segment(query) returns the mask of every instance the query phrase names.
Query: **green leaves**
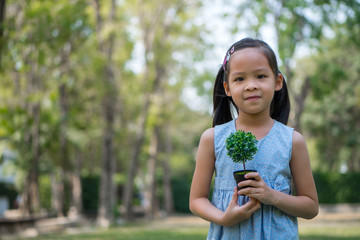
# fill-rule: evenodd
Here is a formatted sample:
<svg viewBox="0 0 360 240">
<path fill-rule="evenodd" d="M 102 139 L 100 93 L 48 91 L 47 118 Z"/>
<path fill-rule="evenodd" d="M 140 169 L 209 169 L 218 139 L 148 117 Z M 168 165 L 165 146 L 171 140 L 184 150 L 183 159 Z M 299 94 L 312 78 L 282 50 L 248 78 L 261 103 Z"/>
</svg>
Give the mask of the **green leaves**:
<svg viewBox="0 0 360 240">
<path fill-rule="evenodd" d="M 233 162 L 240 163 L 244 163 L 250 160 L 252 160 L 253 156 L 257 153 L 258 150 L 256 145 L 258 141 L 257 141 L 255 136 L 250 132 L 246 132 L 242 130 L 238 130 L 237 132 L 234 132 L 230 134 L 227 138 L 225 144 L 226 142 L 227 155 L 232 158 Z"/>
</svg>

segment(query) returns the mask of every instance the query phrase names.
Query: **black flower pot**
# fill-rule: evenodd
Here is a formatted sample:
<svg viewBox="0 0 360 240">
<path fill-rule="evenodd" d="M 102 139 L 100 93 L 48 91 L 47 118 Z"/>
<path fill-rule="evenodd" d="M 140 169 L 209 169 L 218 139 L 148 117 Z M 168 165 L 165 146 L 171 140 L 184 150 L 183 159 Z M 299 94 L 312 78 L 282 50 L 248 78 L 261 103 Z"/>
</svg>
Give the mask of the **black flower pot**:
<svg viewBox="0 0 360 240">
<path fill-rule="evenodd" d="M 233 172 L 233 175 L 236 182 L 238 191 L 244 188 L 247 188 L 247 186 L 241 187 L 238 186 L 239 183 L 245 180 L 255 180 L 255 178 L 247 178 L 243 177 L 248 173 L 253 172 L 258 172 L 255 170 L 239 170 L 241 171 L 237 171 Z"/>
</svg>

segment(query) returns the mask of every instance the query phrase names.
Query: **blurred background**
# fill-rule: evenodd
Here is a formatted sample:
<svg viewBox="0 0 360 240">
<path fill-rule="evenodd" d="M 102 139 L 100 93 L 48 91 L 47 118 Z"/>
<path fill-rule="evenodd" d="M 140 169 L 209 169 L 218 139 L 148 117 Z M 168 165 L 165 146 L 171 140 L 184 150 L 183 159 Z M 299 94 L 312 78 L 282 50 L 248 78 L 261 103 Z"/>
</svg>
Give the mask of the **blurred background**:
<svg viewBox="0 0 360 240">
<path fill-rule="evenodd" d="M 263 39 L 274 49 L 290 90 L 292 109 L 289 125 L 305 135 L 321 203 L 360 203 L 360 56 L 360 1 L 322 0 L 290 0 L 240 1 L 160 0 L 156 1 L 136 0 L 64 0 L 52 1 L 0 0 L 0 219 L 33 219 L 52 216 L 93 219 L 98 226 L 107 227 L 119 220 L 132 221 L 139 217 L 153 219 L 180 213 L 189 213 L 188 200 L 196 150 L 201 134 L 212 122 L 212 89 L 216 74 L 230 45 L 241 38 L 250 37 Z"/>
</svg>

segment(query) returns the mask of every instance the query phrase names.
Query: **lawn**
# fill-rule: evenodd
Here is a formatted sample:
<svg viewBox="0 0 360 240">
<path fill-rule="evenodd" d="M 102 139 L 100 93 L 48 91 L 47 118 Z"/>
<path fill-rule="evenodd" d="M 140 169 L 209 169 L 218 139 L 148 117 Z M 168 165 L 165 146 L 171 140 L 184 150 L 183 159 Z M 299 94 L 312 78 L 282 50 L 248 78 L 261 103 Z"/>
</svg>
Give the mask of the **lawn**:
<svg viewBox="0 0 360 240">
<path fill-rule="evenodd" d="M 300 225 L 299 228 L 300 236 L 300 240 L 360 240 L 360 222 L 356 223 L 347 223 L 343 223 L 335 224 L 333 223 L 325 225 L 316 225 L 312 226 L 306 225 L 307 226 Z"/>
<path fill-rule="evenodd" d="M 162 229 L 160 228 L 152 229 L 147 226 L 131 225 L 133 226 L 127 226 L 112 228 L 108 230 L 95 230 L 90 232 L 78 234 L 69 234 L 49 235 L 36 237 L 36 240 L 80 240 L 84 239 L 89 240 L 170 240 L 187 240 L 202 239 L 206 239 L 207 227 L 184 227 L 169 229 L 171 228 L 166 228 Z"/>
<path fill-rule="evenodd" d="M 142 224 L 129 225 L 120 227 L 115 227 L 108 230 L 104 230 L 88 229 L 86 233 L 50 235 L 42 236 L 35 238 L 38 240 L 82 240 L 139 240 L 193 240 L 206 239 L 207 227 L 205 226 L 186 226 L 180 225 L 171 227 L 158 225 L 154 227 L 150 225 Z M 304 225 L 300 224 L 299 228 L 300 234 L 300 240 L 351 240 L 360 239 L 360 223 L 356 223 L 346 224 L 343 223 L 339 224 L 332 224 L 312 225 L 308 224 Z"/>
</svg>

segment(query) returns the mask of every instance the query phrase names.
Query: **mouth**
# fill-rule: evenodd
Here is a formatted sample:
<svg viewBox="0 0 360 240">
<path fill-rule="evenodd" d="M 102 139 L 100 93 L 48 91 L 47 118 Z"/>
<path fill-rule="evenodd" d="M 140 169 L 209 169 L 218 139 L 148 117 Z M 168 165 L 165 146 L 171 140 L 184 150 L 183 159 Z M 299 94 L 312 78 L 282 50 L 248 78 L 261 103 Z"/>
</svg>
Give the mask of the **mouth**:
<svg viewBox="0 0 360 240">
<path fill-rule="evenodd" d="M 255 101 L 261 98 L 260 96 L 254 95 L 255 96 L 250 96 L 245 98 L 245 100 L 251 101 Z"/>
</svg>

